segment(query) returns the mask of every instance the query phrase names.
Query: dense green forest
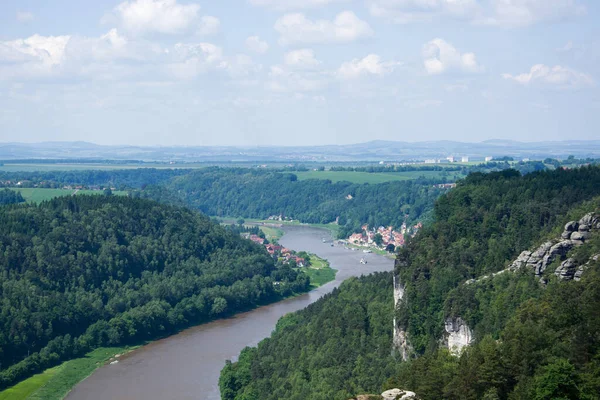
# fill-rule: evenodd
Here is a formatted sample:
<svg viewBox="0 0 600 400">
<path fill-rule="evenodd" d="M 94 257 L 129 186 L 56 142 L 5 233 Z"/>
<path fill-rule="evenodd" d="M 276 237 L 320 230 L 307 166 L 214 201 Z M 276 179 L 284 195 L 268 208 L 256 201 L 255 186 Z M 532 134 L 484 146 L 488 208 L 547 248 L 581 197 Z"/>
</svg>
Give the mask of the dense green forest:
<svg viewBox="0 0 600 400">
<path fill-rule="evenodd" d="M 198 213 L 185 208 L 160 204 L 152 201 L 113 196 L 69 196 L 36 205 L 7 205 L 0 208 L 0 389 L 62 361 L 83 354 L 96 347 L 131 344 L 169 334 L 185 327 L 308 290 L 309 281 L 306 275 L 274 261 L 263 248 L 230 232 Z"/>
<path fill-rule="evenodd" d="M 580 282 L 560 282 L 552 275 L 544 286 L 529 270 L 503 274 L 475 285 L 463 285 L 466 280 L 503 269 L 523 251 L 538 245 L 547 238 L 559 235 L 565 223 L 591 211 L 600 212 L 600 167 L 584 167 L 578 169 L 537 172 L 523 176 L 516 171 L 471 175 L 436 202 L 433 222 L 419 233 L 397 256 L 396 271 L 405 287 L 404 298 L 395 314 L 398 326 L 405 331 L 414 350 L 413 358 L 406 362 L 392 358 L 391 325 L 387 330 L 369 329 L 372 321 L 361 306 L 363 298 L 387 299 L 386 307 L 392 307 L 390 282 L 369 277 L 355 281 L 351 290 L 337 292 L 304 311 L 283 319 L 277 332 L 254 349 L 246 349 L 237 363 L 227 364 L 222 373 L 221 386 L 224 399 L 247 400 L 267 398 L 273 393 L 284 393 L 288 399 L 322 398 L 345 400 L 357 394 L 395 387 L 414 391 L 425 399 L 597 399 L 600 387 L 600 274 L 598 261 L 592 263 Z M 447 316 L 462 316 L 474 329 L 475 343 L 457 358 L 441 345 L 444 334 L 444 323 Z M 585 259 L 600 252 L 600 239 L 596 236 L 574 252 L 571 257 Z M 347 358 L 334 353 L 335 349 L 351 349 Z M 302 320 L 298 327 L 286 328 L 286 321 Z M 392 319 L 393 314 L 379 317 L 384 325 Z M 328 319 L 336 329 L 321 329 Z M 304 363 L 305 353 L 316 355 Z M 360 331 L 360 342 L 351 332 Z M 298 350 L 294 346 L 296 340 L 302 343 Z M 352 310 L 358 319 L 348 318 Z M 369 347 L 376 342 L 380 347 Z"/>
<path fill-rule="evenodd" d="M 261 342 L 257 348 L 245 348 L 236 363 L 227 363 L 220 377 L 221 396 L 223 400 L 243 399 L 248 400 L 283 400 L 319 400 L 348 399 L 355 394 L 379 390 L 381 383 L 396 371 L 395 360 L 391 355 L 393 307 L 392 290 L 384 290 L 391 287 L 392 281 L 391 273 L 379 273 L 364 277 L 347 279 L 340 287 L 303 310 L 286 316 L 279 321 L 272 337 Z"/>
<path fill-rule="evenodd" d="M 0 172 L 0 182 L 21 182 L 23 187 L 62 187 L 66 185 L 83 185 L 87 187 L 114 187 L 120 190 L 128 190 L 131 197 L 146 198 L 173 205 L 185 205 L 211 216 L 221 216 L 265 219 L 272 215 L 283 215 L 307 223 L 332 223 L 339 217 L 340 237 L 346 237 L 367 222 L 370 226 L 391 225 L 398 227 L 406 220 L 410 223 L 426 219 L 433 207 L 433 202 L 445 189 L 434 187 L 434 183 L 446 182 L 442 180 L 417 179 L 412 181 L 375 184 L 355 184 L 348 182 L 333 183 L 328 180 L 313 180 L 299 181 L 293 173 L 270 170 L 210 167 L 196 170 L 145 169 L 106 171 Z"/>
<path fill-rule="evenodd" d="M 14 204 L 21 203 L 25 201 L 21 194 L 21 193 L 12 190 L 6 189 L 2 189 L 4 190 L 0 190 L 0 205 Z"/>
<path fill-rule="evenodd" d="M 102 187 L 114 187 L 120 190 L 145 188 L 148 185 L 157 185 L 162 184 L 177 176 L 188 174 L 192 170 L 184 169 L 169 169 L 140 168 L 136 169 L 110 170 L 81 170 L 59 171 L 40 171 L 28 172 L 24 171 L 16 172 L 0 171 L 0 186 L 11 186 L 21 181 L 21 187 L 34 187 L 60 188 L 66 185 L 83 185 L 89 187 L 99 186 Z"/>
<path fill-rule="evenodd" d="M 353 184 L 349 182 L 341 182 L 333 183 L 328 180 L 312 180 L 298 181 L 295 174 L 247 169 L 206 168 L 174 179 L 168 187 L 183 198 L 186 203 L 208 215 L 266 219 L 272 215 L 282 215 L 308 223 L 332 223 L 339 217 L 338 223 L 341 229 L 341 237 L 360 229 L 361 225 L 367 223 L 371 226 L 401 226 L 406 217 L 410 223 L 422 219 L 433 209 L 433 201 L 446 190 L 435 187 L 430 180 L 417 180 L 402 182 L 390 182 L 378 184 Z"/>
<path fill-rule="evenodd" d="M 600 195 L 600 167 L 583 167 L 578 169 L 537 172 L 523 176 L 512 170 L 488 174 L 472 174 L 446 195 L 441 197 L 435 205 L 434 222 L 422 230 L 420 235 L 399 251 L 396 263 L 396 268 L 402 282 L 406 284 L 405 299 L 398 313 L 398 322 L 408 332 L 415 351 L 421 355 L 427 349 L 435 349 L 444 327 L 445 305 L 449 306 L 451 291 L 466 280 L 504 269 L 521 252 L 537 244 L 555 229 L 565 223 L 569 210 Z M 501 326 L 507 315 L 498 314 L 499 321 L 492 321 L 491 326 Z"/>
</svg>

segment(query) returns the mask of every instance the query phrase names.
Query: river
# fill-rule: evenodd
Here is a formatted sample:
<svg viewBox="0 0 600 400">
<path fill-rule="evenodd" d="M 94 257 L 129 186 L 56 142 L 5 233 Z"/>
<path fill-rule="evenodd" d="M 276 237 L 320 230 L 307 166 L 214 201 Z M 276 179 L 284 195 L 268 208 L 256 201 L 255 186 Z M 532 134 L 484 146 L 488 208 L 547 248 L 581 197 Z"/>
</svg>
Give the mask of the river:
<svg viewBox="0 0 600 400">
<path fill-rule="evenodd" d="M 190 328 L 180 333 L 152 343 L 126 355 L 116 364 L 103 366 L 75 387 L 67 397 L 68 400 L 101 399 L 143 400 L 161 399 L 197 399 L 220 400 L 218 384 L 219 373 L 227 359 L 234 360 L 243 348 L 256 345 L 271 334 L 279 318 L 286 314 L 303 308 L 330 292 L 347 278 L 379 271 L 392 271 L 394 262 L 388 258 L 374 254 L 365 254 L 361 251 L 351 251 L 339 245 L 331 246 L 331 235 L 327 230 L 302 226 L 286 226 L 279 243 L 291 249 L 313 253 L 329 261 L 332 268 L 339 270 L 335 280 L 308 293 L 228 318 Z M 363 257 L 367 260 L 366 266 L 359 262 Z M 327 243 L 323 243 L 323 238 L 327 238 Z"/>
</svg>

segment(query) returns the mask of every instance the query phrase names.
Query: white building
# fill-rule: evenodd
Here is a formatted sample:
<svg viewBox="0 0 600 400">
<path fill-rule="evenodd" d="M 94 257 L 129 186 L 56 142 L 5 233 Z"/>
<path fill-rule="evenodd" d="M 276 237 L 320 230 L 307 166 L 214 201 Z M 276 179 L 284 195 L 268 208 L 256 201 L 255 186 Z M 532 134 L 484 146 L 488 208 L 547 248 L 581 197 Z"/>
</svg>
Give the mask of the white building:
<svg viewBox="0 0 600 400">
<path fill-rule="evenodd" d="M 461 159 L 462 162 L 464 163 L 468 163 L 469 161 L 469 157 L 467 156 L 463 156 Z"/>
<path fill-rule="evenodd" d="M 450 157 L 445 158 L 451 163 L 455 162 L 454 157 L 452 156 L 448 156 Z"/>
<path fill-rule="evenodd" d="M 489 162 L 493 160 L 493 157 L 491 156 L 487 156 L 489 157 L 485 157 L 485 162 Z"/>
</svg>

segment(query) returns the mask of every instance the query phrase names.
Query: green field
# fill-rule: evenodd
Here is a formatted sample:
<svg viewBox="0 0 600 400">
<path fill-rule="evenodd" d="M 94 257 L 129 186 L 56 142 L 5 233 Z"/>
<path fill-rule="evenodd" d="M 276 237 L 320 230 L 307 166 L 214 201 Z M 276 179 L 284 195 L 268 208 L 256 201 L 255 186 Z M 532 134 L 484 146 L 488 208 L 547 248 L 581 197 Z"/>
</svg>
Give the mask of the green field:
<svg viewBox="0 0 600 400">
<path fill-rule="evenodd" d="M 449 172 L 439 171 L 420 171 L 398 172 L 375 173 L 346 171 L 305 171 L 303 172 L 294 172 L 297 176 L 299 180 L 315 179 L 319 179 L 323 180 L 328 179 L 333 182 L 346 181 L 359 184 L 367 183 L 374 184 L 393 181 L 403 181 L 416 179 L 422 177 L 429 179 L 438 179 L 445 175 L 450 179 L 454 177 L 456 171 Z"/>
<path fill-rule="evenodd" d="M 80 195 L 86 194 L 97 195 L 102 195 L 104 191 L 94 190 L 78 190 L 58 189 L 36 188 L 9 188 L 13 190 L 20 192 L 24 199 L 28 202 L 37 203 L 57 197 L 62 196 L 66 196 L 75 194 Z M 126 195 L 126 192 L 122 191 L 114 191 L 113 194 L 118 195 Z"/>
<path fill-rule="evenodd" d="M 102 366 L 117 354 L 123 354 L 136 348 L 118 347 L 113 347 L 109 348 L 99 348 L 89 353 L 84 357 L 65 362 L 58 366 L 48 369 L 42 373 L 25 380 L 12 387 L 0 392 L 0 400 L 54 400 L 63 399 L 76 384 L 90 375 L 93 371 Z"/>
<path fill-rule="evenodd" d="M 328 261 L 321 258 L 313 254 L 310 254 L 311 266 L 307 268 L 303 268 L 302 271 L 306 273 L 309 276 L 311 284 L 311 288 L 316 288 L 321 286 L 329 282 L 334 280 L 337 272 L 337 270 L 331 268 Z"/>
<path fill-rule="evenodd" d="M 277 241 L 282 237 L 284 233 L 282 229 L 273 227 L 264 226 L 260 226 L 259 229 L 264 233 L 266 237 L 269 242 Z"/>
</svg>

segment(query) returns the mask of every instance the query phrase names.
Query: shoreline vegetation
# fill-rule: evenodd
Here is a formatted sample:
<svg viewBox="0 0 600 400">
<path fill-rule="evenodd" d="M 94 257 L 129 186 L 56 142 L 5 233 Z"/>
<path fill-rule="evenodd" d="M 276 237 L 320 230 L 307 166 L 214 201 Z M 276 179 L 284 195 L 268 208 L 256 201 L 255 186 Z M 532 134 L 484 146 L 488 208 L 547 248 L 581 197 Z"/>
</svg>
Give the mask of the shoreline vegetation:
<svg viewBox="0 0 600 400">
<path fill-rule="evenodd" d="M 94 371 L 110 362 L 117 361 L 122 356 L 143 346 L 142 344 L 135 346 L 111 347 L 98 348 L 86 354 L 85 356 L 66 361 L 59 365 L 48 369 L 0 392 L 0 400 L 39 400 L 64 399 L 77 384 L 91 375 Z"/>
<path fill-rule="evenodd" d="M 159 337 L 154 340 L 146 341 L 138 345 L 117 347 L 102 347 L 89 352 L 85 356 L 66 361 L 59 365 L 49 368 L 42 372 L 20 382 L 0 392 L 0 400 L 63 400 L 75 386 L 90 376 L 99 368 L 111 362 L 118 361 L 120 357 L 153 342 L 171 337 L 184 331 L 214 321 L 207 322 L 191 326 L 180 331 L 164 337 Z M 311 266 L 306 268 L 299 268 L 310 278 L 310 287 L 309 292 L 297 293 L 281 298 L 274 302 L 262 304 L 256 307 L 241 312 L 246 312 L 260 307 L 269 305 L 310 292 L 335 279 L 337 271 L 331 267 L 328 261 L 310 252 Z M 285 234 L 281 229 L 266 227 L 260 227 L 266 230 L 265 234 L 271 240 L 277 240 Z"/>
</svg>

